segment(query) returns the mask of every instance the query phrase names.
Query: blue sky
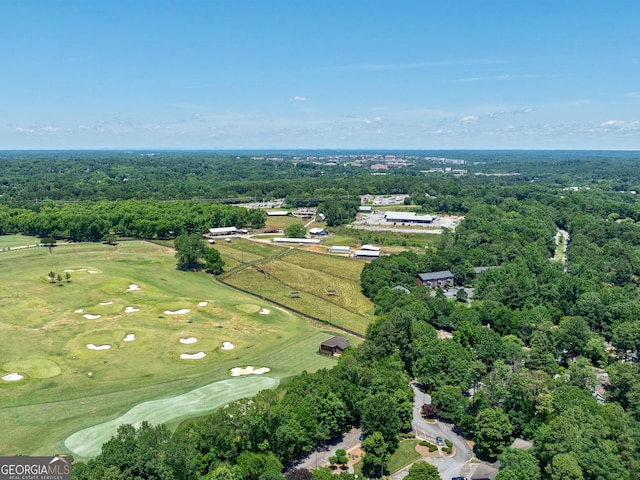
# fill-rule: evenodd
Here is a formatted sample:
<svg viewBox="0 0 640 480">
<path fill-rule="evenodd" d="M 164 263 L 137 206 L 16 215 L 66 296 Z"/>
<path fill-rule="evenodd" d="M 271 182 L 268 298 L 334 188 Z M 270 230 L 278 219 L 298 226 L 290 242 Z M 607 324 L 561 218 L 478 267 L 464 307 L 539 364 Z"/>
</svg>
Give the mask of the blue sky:
<svg viewBox="0 0 640 480">
<path fill-rule="evenodd" d="M 257 149 L 261 148 L 434 149 L 640 149 L 640 2 L 636 0 L 597 1 L 587 0 L 393 0 L 253 0 L 0 0 L 0 149 Z"/>
</svg>

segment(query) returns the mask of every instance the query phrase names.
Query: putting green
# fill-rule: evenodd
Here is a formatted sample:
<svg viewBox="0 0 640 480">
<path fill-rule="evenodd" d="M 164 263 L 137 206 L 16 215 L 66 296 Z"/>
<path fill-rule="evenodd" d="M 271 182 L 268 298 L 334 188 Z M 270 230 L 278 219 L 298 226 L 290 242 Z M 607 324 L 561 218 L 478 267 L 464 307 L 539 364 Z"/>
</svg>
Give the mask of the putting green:
<svg viewBox="0 0 640 480">
<path fill-rule="evenodd" d="M 32 358 L 34 357 L 7 362 L 3 365 L 3 369 L 10 372 L 15 371 L 27 374 L 29 377 L 43 379 L 58 376 L 61 372 L 61 368 L 54 362 L 50 360 L 41 358 Z"/>
<path fill-rule="evenodd" d="M 276 378 L 260 376 L 252 376 L 221 380 L 190 391 L 185 394 L 142 403 L 134 407 L 116 419 L 87 428 L 73 434 L 64 441 L 65 445 L 76 457 L 85 458 L 91 458 L 100 454 L 102 445 L 117 433 L 118 425 L 131 424 L 137 427 L 144 421 L 154 424 L 166 423 L 195 416 L 207 414 L 218 408 L 238 399 L 250 397 L 262 390 L 275 388 L 279 382 Z"/>
<path fill-rule="evenodd" d="M 237 309 L 245 313 L 254 313 L 258 312 L 261 308 L 260 306 L 253 304 L 241 304 L 236 306 Z"/>
</svg>

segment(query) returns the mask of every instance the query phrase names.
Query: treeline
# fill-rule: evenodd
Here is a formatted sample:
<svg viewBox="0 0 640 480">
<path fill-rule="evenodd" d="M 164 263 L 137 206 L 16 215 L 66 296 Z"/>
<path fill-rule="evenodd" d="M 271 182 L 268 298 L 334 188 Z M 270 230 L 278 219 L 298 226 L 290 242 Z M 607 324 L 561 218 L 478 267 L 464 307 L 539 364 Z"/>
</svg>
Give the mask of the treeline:
<svg viewBox="0 0 640 480">
<path fill-rule="evenodd" d="M 115 478 L 139 479 L 196 479 L 259 480 L 282 479 L 282 466 L 302 455 L 307 454 L 354 425 L 361 425 L 364 434 L 372 438 L 370 449 L 364 471 L 377 474 L 388 453 L 397 447 L 400 431 L 411 427 L 413 394 L 398 359 L 382 358 L 375 362 L 363 362 L 353 350 L 343 356 L 336 367 L 311 374 L 305 373 L 290 380 L 279 391 L 264 390 L 253 398 L 236 401 L 201 420 L 191 422 L 172 434 L 163 425 L 155 426 L 144 424 L 137 430 L 129 425 L 120 426 L 117 435 L 103 445 L 101 455 L 87 462 L 74 464 L 73 479 Z M 310 479 L 312 474 L 307 470 L 291 468 L 287 478 Z M 327 468 L 316 471 L 314 479 L 322 479 L 332 472 Z M 344 474 L 341 478 L 355 479 L 353 475 Z"/>
<path fill-rule="evenodd" d="M 565 186 L 589 187 L 609 192 L 624 192 L 640 190 L 640 170 L 637 154 L 624 152 L 514 152 L 426 152 L 422 155 L 414 155 L 406 167 L 388 171 L 383 175 L 372 175 L 368 167 L 355 167 L 348 162 L 306 161 L 306 153 L 276 155 L 282 160 L 254 160 L 252 155 L 244 153 L 230 154 L 211 152 L 160 152 L 151 155 L 140 152 L 83 152 L 0 152 L 0 202 L 12 204 L 39 201 L 83 201 L 139 199 L 178 200 L 211 199 L 234 203 L 242 199 L 255 200 L 286 198 L 291 207 L 316 204 L 326 199 L 351 199 L 365 193 L 376 194 L 408 193 L 416 200 L 439 212 L 464 212 L 481 197 L 491 204 L 498 197 L 493 193 L 510 186 L 526 186 L 529 191 L 540 188 L 561 190 Z M 468 175 L 458 178 L 443 174 L 423 172 L 434 167 L 443 169 L 448 166 L 424 159 L 431 156 L 466 159 L 467 164 L 453 166 L 468 169 Z M 487 177 L 473 173 L 519 173 L 513 176 Z M 460 191 L 470 188 L 476 191 L 469 195 Z"/>
<path fill-rule="evenodd" d="M 205 233 L 209 228 L 229 226 L 263 228 L 266 218 L 264 212 L 260 210 L 213 203 L 182 201 L 169 202 L 128 200 L 122 201 L 85 202 L 78 204 L 56 204 L 52 202 L 33 204 L 26 208 L 17 208 L 0 205 L 0 234 L 13 234 L 18 233 L 43 237 L 63 238 L 78 241 L 98 241 L 110 234 L 126 237 L 166 239 L 185 233 Z"/>
</svg>

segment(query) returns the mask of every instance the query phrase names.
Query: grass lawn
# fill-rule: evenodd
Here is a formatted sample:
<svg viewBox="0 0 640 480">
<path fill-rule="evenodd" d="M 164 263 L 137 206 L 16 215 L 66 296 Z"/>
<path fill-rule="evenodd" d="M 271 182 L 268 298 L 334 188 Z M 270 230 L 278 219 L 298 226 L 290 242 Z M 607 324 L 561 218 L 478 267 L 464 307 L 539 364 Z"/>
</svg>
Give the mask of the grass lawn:
<svg viewBox="0 0 640 480">
<path fill-rule="evenodd" d="M 412 439 L 401 441 L 398 448 L 389 459 L 387 464 L 384 466 L 386 471 L 392 474 L 397 472 L 409 465 L 419 460 L 422 456 L 416 451 L 416 447 L 419 443 L 419 440 Z M 362 459 L 353 465 L 355 474 L 357 474 L 359 478 L 364 478 L 362 471 L 363 465 Z"/>
<path fill-rule="evenodd" d="M 368 325 L 373 321 L 373 303 L 360 292 L 360 276 L 364 263 L 360 261 L 340 256 L 326 255 L 292 248 L 288 254 L 246 269 L 225 278 L 227 282 L 310 315 L 360 333 L 364 334 Z M 299 292 L 298 296 L 292 296 L 290 292 Z"/>
<path fill-rule="evenodd" d="M 232 380 L 251 394 L 257 389 L 274 386 L 282 379 L 300 373 L 334 365 L 335 359 L 317 354 L 319 342 L 335 334 L 315 327 L 307 321 L 253 297 L 239 293 L 214 281 L 206 274 L 176 271 L 174 250 L 142 241 L 127 241 L 114 247 L 95 243 L 56 246 L 50 255 L 45 248 L 14 251 L 0 255 L 0 270 L 12 273 L 0 279 L 0 376 L 18 372 L 25 377 L 18 381 L 0 381 L 0 455 L 46 455 L 69 451 L 64 440 L 75 432 L 125 416 L 135 406 L 162 399 L 170 405 L 174 396 L 186 395 L 198 388 L 214 388 L 199 402 L 180 401 L 188 407 L 171 416 L 161 408 L 159 414 L 175 427 L 181 419 L 205 414 L 237 395 L 236 388 L 214 382 Z M 230 378 L 230 368 L 248 365 L 271 368 L 264 377 Z M 199 360 L 181 360 L 179 354 L 203 352 L 207 355 Z M 61 285 L 50 283 L 46 278 L 50 271 L 63 274 Z M 163 403 L 148 403 L 141 409 L 148 413 Z M 89 350 L 88 344 L 111 346 L 106 350 Z M 185 344 L 179 340 L 195 336 L 197 343 Z M 221 349 L 224 342 L 231 342 L 236 348 L 229 350 Z M 72 275 L 69 283 L 64 280 L 65 269 Z M 228 397 L 212 391 L 229 391 Z M 132 333 L 136 340 L 124 341 Z M 123 418 L 133 422 L 136 415 Z"/>
<path fill-rule="evenodd" d="M 0 251 L 6 248 L 11 248 L 30 245 L 40 245 L 40 238 L 36 237 L 21 235 L 0 235 Z"/>
<path fill-rule="evenodd" d="M 299 224 L 304 225 L 310 220 L 305 220 L 300 217 L 288 216 L 267 216 L 265 224 L 265 228 L 277 228 L 283 230 L 289 225 L 294 224 Z"/>
<path fill-rule="evenodd" d="M 413 463 L 421 458 L 420 454 L 415 450 L 420 441 L 413 439 L 401 441 L 398 448 L 389 459 L 387 467 L 388 471 L 394 473 Z"/>
</svg>

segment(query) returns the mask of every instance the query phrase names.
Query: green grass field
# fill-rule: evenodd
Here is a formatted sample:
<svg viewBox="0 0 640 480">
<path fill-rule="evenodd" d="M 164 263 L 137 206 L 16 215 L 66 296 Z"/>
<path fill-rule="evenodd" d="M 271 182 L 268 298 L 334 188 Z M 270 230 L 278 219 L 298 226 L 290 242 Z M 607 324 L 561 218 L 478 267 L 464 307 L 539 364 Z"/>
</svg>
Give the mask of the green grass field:
<svg viewBox="0 0 640 480">
<path fill-rule="evenodd" d="M 126 413 L 136 406 L 146 413 L 157 410 L 159 403 L 149 403 L 163 398 L 168 410 L 177 397 L 203 387 L 212 389 L 201 402 L 180 401 L 186 408 L 165 417 L 173 427 L 186 418 L 202 415 L 237 397 L 236 389 L 215 382 L 230 379 L 250 395 L 261 388 L 275 386 L 282 378 L 334 365 L 335 359 L 317 354 L 319 343 L 336 333 L 316 328 L 307 321 L 260 300 L 225 287 L 202 273 L 182 272 L 175 269 L 174 253 L 171 249 L 141 241 L 127 241 L 115 247 L 99 244 L 56 245 L 51 254 L 44 248 L 15 251 L 0 254 L 0 268 L 5 274 L 0 282 L 0 376 L 18 372 L 25 378 L 14 382 L 0 380 L 0 455 L 46 455 L 69 451 L 63 441 L 77 432 L 122 417 L 134 423 L 144 417 Z M 248 365 L 269 367 L 271 371 L 262 378 L 257 376 L 229 378 L 229 369 Z M 71 281 L 53 285 L 45 278 L 50 271 L 63 274 L 70 269 Z M 180 360 L 180 353 L 206 352 L 201 360 Z M 86 344 L 111 345 L 109 350 L 89 350 Z M 197 337 L 196 344 L 182 344 L 180 338 Z M 222 350 L 223 341 L 234 343 L 234 350 Z M 188 309 L 189 313 L 173 314 L 164 312 Z M 0 237 L 5 242 L 15 242 L 23 239 Z M 123 341 L 129 334 L 135 334 L 135 341 Z M 140 289 L 128 290 L 133 283 Z M 83 315 L 101 316 L 87 319 Z"/>
<path fill-rule="evenodd" d="M 229 283 L 296 309 L 302 312 L 359 333 L 364 334 L 368 325 L 373 321 L 373 303 L 360 292 L 360 276 L 364 263 L 360 261 L 340 256 L 321 254 L 292 248 L 288 254 L 246 269 L 224 278 Z M 299 292 L 299 296 L 291 297 L 293 291 Z"/>
</svg>

